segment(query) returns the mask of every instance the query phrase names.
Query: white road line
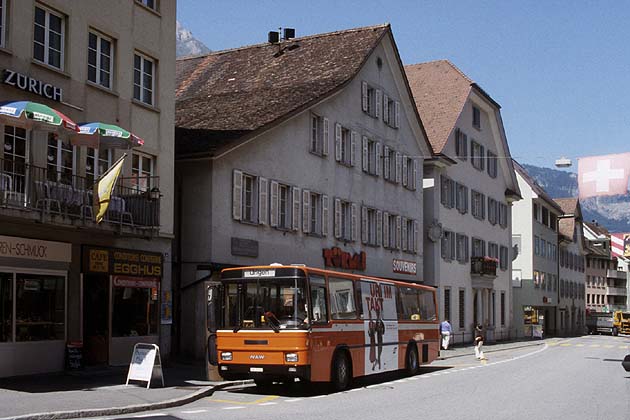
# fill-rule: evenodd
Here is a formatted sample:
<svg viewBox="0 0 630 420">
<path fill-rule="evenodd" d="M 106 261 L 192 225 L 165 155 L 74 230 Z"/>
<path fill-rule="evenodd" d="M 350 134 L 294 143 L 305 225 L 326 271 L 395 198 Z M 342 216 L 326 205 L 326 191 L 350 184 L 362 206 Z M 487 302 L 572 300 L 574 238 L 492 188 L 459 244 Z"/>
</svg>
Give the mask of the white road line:
<svg viewBox="0 0 630 420">
<path fill-rule="evenodd" d="M 267 402 L 263 403 L 257 405 L 264 406 L 277 405 L 277 402 Z"/>
<path fill-rule="evenodd" d="M 148 414 L 138 415 L 134 416 L 134 418 L 143 418 L 152 417 L 163 416 L 167 416 L 167 414 L 165 413 L 150 413 L 152 414 Z"/>
<path fill-rule="evenodd" d="M 296 402 L 301 401 L 304 399 L 302 398 L 294 398 L 296 399 L 291 399 L 283 400 L 286 402 Z"/>
<path fill-rule="evenodd" d="M 202 409 L 200 410 L 191 410 L 181 411 L 182 414 L 193 414 L 205 412 L 208 410 Z"/>
<path fill-rule="evenodd" d="M 311 399 L 319 399 L 327 397 L 329 395 L 321 395 L 317 396 L 311 397 Z"/>
<path fill-rule="evenodd" d="M 246 407 L 243 406 L 233 406 L 229 407 L 224 407 L 221 409 L 225 410 L 229 410 L 242 409 Z"/>
<path fill-rule="evenodd" d="M 355 389 L 351 389 L 345 392 L 357 392 L 361 390 L 361 388 L 353 388 Z"/>
</svg>

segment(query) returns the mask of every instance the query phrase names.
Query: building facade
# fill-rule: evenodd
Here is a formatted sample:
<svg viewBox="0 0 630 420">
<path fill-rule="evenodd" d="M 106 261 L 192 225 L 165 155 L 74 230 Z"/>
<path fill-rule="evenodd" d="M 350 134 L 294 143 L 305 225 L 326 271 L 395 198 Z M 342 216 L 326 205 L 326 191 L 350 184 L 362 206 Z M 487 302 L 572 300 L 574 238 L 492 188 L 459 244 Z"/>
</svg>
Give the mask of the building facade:
<svg viewBox="0 0 630 420">
<path fill-rule="evenodd" d="M 170 259 L 173 228 L 173 172 L 175 37 L 175 2 L 116 0 L 104 5 L 101 1 L 42 0 L 0 0 L 2 23 L 0 30 L 0 66 L 4 74 L 0 85 L 2 145 L 0 163 L 0 377 L 63 370 L 66 342 L 83 342 L 83 361 L 88 364 L 128 365 L 134 343 L 140 341 L 161 344 L 163 356 L 168 356 L 170 345 Z M 95 224 L 91 185 L 126 152 L 124 167 L 103 223 Z M 78 135 L 72 123 L 96 122 L 120 126 L 145 140 L 106 143 L 122 132 L 112 127 L 102 131 L 103 137 Z M 45 114 L 38 104 L 17 118 L 8 115 L 20 108 L 22 100 L 49 106 L 55 114 Z M 60 112 L 71 120 L 60 126 L 53 125 Z"/>
<path fill-rule="evenodd" d="M 422 213 L 422 162 L 431 153 L 421 122 L 413 104 L 389 24 L 284 40 L 178 60 L 176 173 L 178 194 L 177 258 L 182 312 L 181 349 L 188 355 L 201 360 L 205 354 L 205 281 L 217 280 L 221 267 L 294 263 L 414 282 L 423 282 Z"/>
<path fill-rule="evenodd" d="M 440 318 L 450 320 L 454 330 L 453 337 L 455 342 L 472 341 L 475 324 L 485 325 L 488 340 L 508 338 L 512 322 L 511 304 L 512 298 L 511 278 L 512 246 L 511 205 L 520 195 L 500 114 L 500 106 L 485 92 L 451 63 L 446 60 L 406 66 L 405 70 L 410 82 L 416 105 L 425 125 L 435 157 L 424 161 L 424 276 L 426 283 L 438 287 Z"/>
<path fill-rule="evenodd" d="M 586 286 L 586 265 L 582 214 L 578 198 L 555 199 L 555 201 L 562 209 L 564 213 L 559 220 L 559 281 L 558 326 L 558 335 L 580 335 L 585 332 Z"/>
<path fill-rule="evenodd" d="M 598 312 L 608 312 L 617 310 L 628 311 L 628 264 L 625 255 L 625 234 L 611 234 L 607 229 L 595 222 L 585 222 L 584 227 L 587 253 L 586 270 L 586 305 L 587 309 Z"/>
<path fill-rule="evenodd" d="M 513 233 L 513 244 L 518 248 L 518 254 L 513 262 L 512 275 L 514 322 L 517 337 L 541 337 L 545 335 L 555 335 L 559 328 L 556 316 L 558 305 L 559 270 L 558 253 L 558 220 L 563 213 L 561 209 L 545 191 L 526 171 L 520 164 L 514 161 L 519 187 L 524 199 L 513 205 L 512 215 Z"/>
</svg>

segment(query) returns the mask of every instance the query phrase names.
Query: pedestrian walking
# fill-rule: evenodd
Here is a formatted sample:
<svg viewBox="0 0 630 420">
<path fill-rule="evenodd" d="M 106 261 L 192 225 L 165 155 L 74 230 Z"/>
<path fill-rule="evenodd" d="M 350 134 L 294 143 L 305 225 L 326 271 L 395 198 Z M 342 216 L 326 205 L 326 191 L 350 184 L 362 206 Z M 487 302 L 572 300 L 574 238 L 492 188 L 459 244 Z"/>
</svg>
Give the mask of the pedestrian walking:
<svg viewBox="0 0 630 420">
<path fill-rule="evenodd" d="M 484 340 L 484 336 L 483 327 L 480 323 L 475 328 L 475 357 L 478 359 L 482 360 L 486 360 L 482 349 Z"/>
<path fill-rule="evenodd" d="M 440 328 L 442 337 L 442 349 L 444 350 L 448 350 L 449 342 L 450 344 L 450 337 L 452 333 L 452 328 L 450 323 L 449 322 L 448 318 L 447 318 L 440 324 Z"/>
</svg>

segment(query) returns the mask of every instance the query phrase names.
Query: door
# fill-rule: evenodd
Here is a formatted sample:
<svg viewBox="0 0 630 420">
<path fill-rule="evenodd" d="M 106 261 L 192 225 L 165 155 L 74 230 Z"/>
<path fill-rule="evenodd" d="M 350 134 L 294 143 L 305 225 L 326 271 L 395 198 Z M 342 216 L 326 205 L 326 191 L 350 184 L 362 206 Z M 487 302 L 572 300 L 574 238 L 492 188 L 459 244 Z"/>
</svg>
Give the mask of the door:
<svg viewBox="0 0 630 420">
<path fill-rule="evenodd" d="M 108 275 L 84 275 L 83 280 L 83 319 L 84 359 L 86 365 L 103 365 L 108 363 L 109 353 L 109 292 L 110 288 Z"/>
</svg>

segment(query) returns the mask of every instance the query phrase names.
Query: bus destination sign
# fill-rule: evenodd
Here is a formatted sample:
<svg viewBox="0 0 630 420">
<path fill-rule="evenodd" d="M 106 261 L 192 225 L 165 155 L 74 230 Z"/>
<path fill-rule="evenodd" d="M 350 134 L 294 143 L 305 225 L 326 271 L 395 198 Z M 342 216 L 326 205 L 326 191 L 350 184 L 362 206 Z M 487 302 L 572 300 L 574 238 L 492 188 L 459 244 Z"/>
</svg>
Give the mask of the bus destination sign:
<svg viewBox="0 0 630 420">
<path fill-rule="evenodd" d="M 273 269 L 253 269 L 249 270 L 244 270 L 244 277 L 247 278 L 271 277 L 275 276 L 275 270 Z"/>
</svg>

